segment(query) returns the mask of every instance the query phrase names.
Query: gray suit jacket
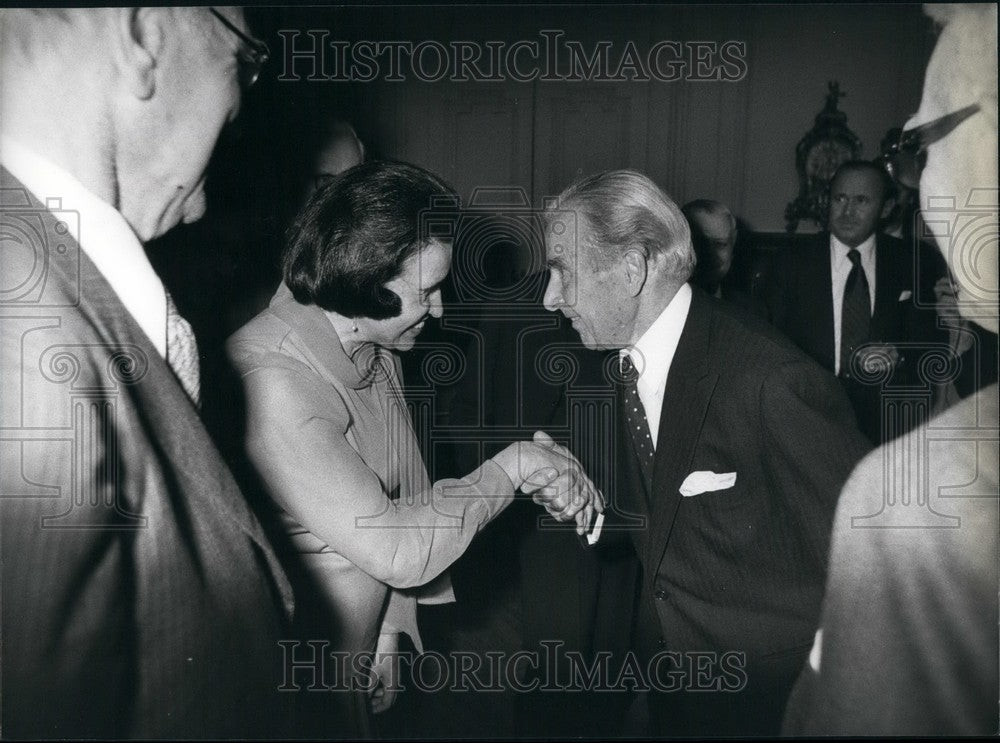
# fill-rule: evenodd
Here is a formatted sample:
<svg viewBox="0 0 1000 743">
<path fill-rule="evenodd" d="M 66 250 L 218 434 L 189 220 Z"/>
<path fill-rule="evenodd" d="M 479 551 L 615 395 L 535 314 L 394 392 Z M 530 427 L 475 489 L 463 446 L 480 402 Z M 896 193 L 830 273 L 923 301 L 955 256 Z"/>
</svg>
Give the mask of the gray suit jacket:
<svg viewBox="0 0 1000 743">
<path fill-rule="evenodd" d="M 292 607 L 289 585 L 259 526 L 175 377 L 99 272 L 60 223 L 60 214 L 45 208 L 3 170 L 0 317 L 0 542 L 2 546 L 2 721 L 4 735 L 12 737 L 230 737 L 264 735 L 278 719 L 281 658 L 277 643 Z"/>
<path fill-rule="evenodd" d="M 785 719 L 785 734 L 800 736 L 984 736 L 997 734 L 998 664 L 998 555 L 1000 551 L 998 452 L 998 390 L 995 384 L 962 401 L 906 435 L 880 447 L 863 460 L 843 489 L 834 524 L 829 579 L 823 605 L 820 639 L 795 688 Z"/>
</svg>

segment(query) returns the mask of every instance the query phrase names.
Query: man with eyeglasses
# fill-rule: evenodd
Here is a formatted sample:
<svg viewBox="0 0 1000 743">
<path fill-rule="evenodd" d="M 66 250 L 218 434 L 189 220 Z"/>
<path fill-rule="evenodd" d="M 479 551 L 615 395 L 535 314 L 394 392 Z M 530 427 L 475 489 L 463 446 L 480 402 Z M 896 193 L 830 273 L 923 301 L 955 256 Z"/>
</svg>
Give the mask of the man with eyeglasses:
<svg viewBox="0 0 1000 743">
<path fill-rule="evenodd" d="M 830 568 L 820 631 L 787 710 L 784 732 L 793 735 L 994 736 L 998 729 L 998 662 L 1000 491 L 998 468 L 998 387 L 994 382 L 897 440 L 875 450 L 861 462 L 842 492 L 833 529 Z M 943 28 L 928 66 L 920 109 L 904 130 L 903 147 L 892 162 L 894 176 L 906 172 L 919 183 L 922 214 L 957 282 L 957 308 L 966 319 L 994 333 L 998 327 L 997 5 L 928 6 L 927 13 Z"/>
<path fill-rule="evenodd" d="M 936 328 L 934 283 L 944 272 L 939 256 L 924 256 L 920 246 L 908 247 L 902 241 L 878 231 L 879 222 L 890 211 L 892 185 L 882 166 L 872 162 L 850 161 L 840 165 L 830 184 L 829 232 L 819 234 L 805 244 L 786 249 L 777 258 L 766 299 L 772 322 L 825 368 L 837 375 L 851 400 L 860 428 L 875 444 L 899 436 L 918 420 L 884 413 L 883 397 L 918 383 L 921 356 L 946 339 Z"/>
<path fill-rule="evenodd" d="M 5 9 L 0 16 L 0 110 L 2 181 L 0 212 L 0 579 L 2 586 L 2 733 L 11 738 L 254 738 L 274 732 L 281 679 L 278 641 L 291 609 L 290 590 L 270 545 L 202 425 L 198 412 L 200 386 L 196 340 L 146 257 L 142 244 L 205 213 L 204 175 L 218 135 L 239 111 L 242 89 L 255 80 L 267 48 L 249 36 L 241 10 L 234 8 Z"/>
</svg>

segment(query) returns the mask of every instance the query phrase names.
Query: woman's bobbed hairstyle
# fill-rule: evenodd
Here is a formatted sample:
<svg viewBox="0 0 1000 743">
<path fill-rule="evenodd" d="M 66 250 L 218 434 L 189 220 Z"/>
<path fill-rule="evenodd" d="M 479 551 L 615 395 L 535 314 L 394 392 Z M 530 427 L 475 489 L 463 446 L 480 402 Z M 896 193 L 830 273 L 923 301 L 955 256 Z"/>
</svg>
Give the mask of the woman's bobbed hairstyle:
<svg viewBox="0 0 1000 743">
<path fill-rule="evenodd" d="M 434 239 L 446 243 L 451 239 L 431 232 L 429 228 L 441 224 L 457 211 L 458 200 L 453 189 L 435 175 L 419 167 L 399 162 L 371 161 L 349 169 L 313 194 L 292 225 L 283 259 L 283 276 L 294 297 L 300 304 L 317 306 L 344 316 L 383 319 L 399 316 L 402 300 L 384 285 L 400 274 L 404 262 Z"/>
</svg>

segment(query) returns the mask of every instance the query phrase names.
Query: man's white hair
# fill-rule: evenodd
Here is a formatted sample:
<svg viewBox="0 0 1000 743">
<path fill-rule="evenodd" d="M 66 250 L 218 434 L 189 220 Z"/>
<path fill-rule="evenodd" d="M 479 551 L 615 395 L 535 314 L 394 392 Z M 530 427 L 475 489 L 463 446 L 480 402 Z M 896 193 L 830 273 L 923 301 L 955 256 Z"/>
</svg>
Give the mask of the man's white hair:
<svg viewBox="0 0 1000 743">
<path fill-rule="evenodd" d="M 695 256 L 688 223 L 677 204 L 648 177 L 638 172 L 629 170 L 613 170 L 595 174 L 578 181 L 562 192 L 557 201 L 561 209 L 573 209 L 590 229 L 592 254 L 606 264 L 630 249 L 641 248 L 649 259 L 663 259 L 664 275 L 681 284 L 689 279 L 695 267 Z"/>
</svg>

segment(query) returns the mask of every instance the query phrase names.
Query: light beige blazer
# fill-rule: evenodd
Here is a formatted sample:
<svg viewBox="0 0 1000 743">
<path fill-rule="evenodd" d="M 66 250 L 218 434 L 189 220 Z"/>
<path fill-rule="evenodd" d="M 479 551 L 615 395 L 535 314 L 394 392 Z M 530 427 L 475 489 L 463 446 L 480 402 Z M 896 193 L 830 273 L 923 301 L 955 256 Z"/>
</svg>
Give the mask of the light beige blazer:
<svg viewBox="0 0 1000 743">
<path fill-rule="evenodd" d="M 372 651 L 384 621 L 389 628 L 409 633 L 419 649 L 413 590 L 434 580 L 461 555 L 478 531 L 514 499 L 513 485 L 503 470 L 490 459 L 464 479 L 430 483 L 400 390 L 398 361 L 392 354 L 368 344 L 349 359 L 332 324 L 320 307 L 299 305 L 282 284 L 268 308 L 233 335 L 227 344 L 228 355 L 240 374 L 246 403 L 245 450 L 267 492 L 279 509 L 307 580 L 298 581 L 292 571 L 293 586 L 312 585 L 335 620 L 333 643 L 337 650 Z"/>
</svg>

